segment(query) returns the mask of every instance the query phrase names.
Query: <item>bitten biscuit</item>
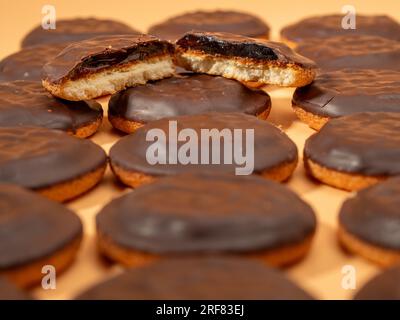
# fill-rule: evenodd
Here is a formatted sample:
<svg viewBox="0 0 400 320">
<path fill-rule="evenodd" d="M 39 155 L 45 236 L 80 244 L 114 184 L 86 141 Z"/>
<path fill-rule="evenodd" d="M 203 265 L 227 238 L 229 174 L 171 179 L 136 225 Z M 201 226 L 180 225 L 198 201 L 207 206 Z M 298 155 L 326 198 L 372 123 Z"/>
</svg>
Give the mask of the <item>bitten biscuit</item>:
<svg viewBox="0 0 400 320">
<path fill-rule="evenodd" d="M 103 149 L 91 141 L 73 137 L 62 131 L 35 127 L 8 127 L 0 128 L 0 182 L 16 184 L 33 190 L 54 200 L 65 201 L 76 197 L 86 192 L 92 188 L 102 179 L 107 163 L 107 158 Z"/>
<path fill-rule="evenodd" d="M 40 283 L 43 277 L 42 268 L 47 265 L 54 266 L 57 276 L 73 262 L 81 242 L 82 234 L 82 223 L 76 214 L 60 204 L 54 202 L 32 192 L 16 186 L 7 184 L 0 184 L 0 236 L 1 240 L 0 245 L 0 275 L 4 275 L 20 287 L 28 287 Z"/>
<path fill-rule="evenodd" d="M 99 37 L 71 44 L 43 67 L 44 73 L 43 85 L 51 94 L 64 99 L 73 101 L 90 99 L 113 93 L 138 84 L 143 84 L 150 80 L 157 80 L 174 75 L 173 54 L 174 50 L 173 45 L 166 41 L 162 41 L 152 36 L 146 35 L 131 36 L 124 35 L 122 36 L 109 36 Z"/>
<path fill-rule="evenodd" d="M 400 263 L 400 214 L 399 210 L 400 202 L 400 177 L 397 177 L 360 191 L 355 197 L 344 202 L 339 215 L 339 230 L 338 235 L 340 243 L 348 250 L 384 267 L 392 266 Z"/>
<path fill-rule="evenodd" d="M 296 53 L 284 44 L 265 40 L 244 37 L 227 33 L 195 32 L 189 32 L 176 42 L 177 47 L 176 52 L 177 63 L 184 68 L 196 72 L 206 73 L 214 75 L 220 75 L 225 77 L 247 82 L 256 82 L 267 85 L 268 84 L 289 87 L 300 87 L 309 84 L 315 78 L 315 64 L 310 60 Z"/>
<path fill-rule="evenodd" d="M 235 112 L 253 115 L 265 120 L 268 116 L 271 108 L 271 100 L 268 94 L 262 91 L 250 90 L 237 81 L 217 76 L 201 74 L 186 73 L 162 80 L 131 88 L 114 94 L 109 101 L 108 112 L 108 119 L 114 127 L 129 134 L 149 122 L 172 116 L 192 115 L 210 112 Z"/>
<path fill-rule="evenodd" d="M 400 113 L 380 112 L 359 113 L 331 120 L 322 127 L 320 131 L 313 135 L 306 141 L 304 149 L 304 162 L 307 172 L 313 177 L 322 182 L 337 188 L 352 191 L 359 190 L 382 181 L 392 176 L 400 175 Z"/>
<path fill-rule="evenodd" d="M 254 176 L 210 175 L 181 175 L 160 179 L 152 184 L 138 188 L 134 191 L 107 204 L 96 218 L 98 245 L 100 252 L 112 260 L 127 266 L 136 266 L 149 263 L 151 261 L 172 256 L 188 256 L 198 254 L 230 254 L 260 260 L 270 265 L 282 267 L 297 262 L 305 256 L 310 249 L 316 226 L 316 219 L 313 210 L 294 193 L 282 185 L 273 181 Z"/>
</svg>

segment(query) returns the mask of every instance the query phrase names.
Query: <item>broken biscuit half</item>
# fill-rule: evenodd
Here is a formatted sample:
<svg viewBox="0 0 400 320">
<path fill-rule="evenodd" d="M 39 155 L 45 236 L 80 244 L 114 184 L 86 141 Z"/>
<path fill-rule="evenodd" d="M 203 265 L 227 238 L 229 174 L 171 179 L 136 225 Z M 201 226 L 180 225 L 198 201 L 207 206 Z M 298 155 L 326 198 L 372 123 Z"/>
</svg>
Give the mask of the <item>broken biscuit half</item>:
<svg viewBox="0 0 400 320">
<path fill-rule="evenodd" d="M 241 81 L 257 83 L 261 85 L 275 85 L 287 87 L 299 87 L 304 86 L 312 82 L 316 73 L 316 66 L 314 62 L 298 54 L 283 43 L 251 38 L 227 33 L 199 32 L 194 31 L 187 33 L 180 39 L 176 43 L 175 53 L 177 62 L 180 66 L 192 71 L 231 78 Z"/>
<path fill-rule="evenodd" d="M 148 81 L 162 79 L 173 75 L 175 68 L 173 61 L 174 55 L 174 46 L 170 43 L 149 35 L 118 35 L 114 36 L 102 36 L 74 43 L 65 48 L 53 59 L 46 64 L 43 69 L 44 78 L 42 82 L 44 87 L 53 95 L 64 99 L 74 101 L 91 99 L 113 93 L 138 84 L 144 84 Z"/>
</svg>

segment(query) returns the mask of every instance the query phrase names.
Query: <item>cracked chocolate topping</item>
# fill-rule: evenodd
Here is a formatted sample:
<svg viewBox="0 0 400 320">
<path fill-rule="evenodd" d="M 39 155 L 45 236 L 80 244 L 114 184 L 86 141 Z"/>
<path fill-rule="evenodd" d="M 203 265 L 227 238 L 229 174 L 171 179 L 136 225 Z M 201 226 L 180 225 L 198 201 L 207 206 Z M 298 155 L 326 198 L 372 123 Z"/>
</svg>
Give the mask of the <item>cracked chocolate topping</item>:
<svg viewBox="0 0 400 320">
<path fill-rule="evenodd" d="M 67 46 L 67 44 L 53 44 L 51 45 L 39 45 L 23 49 L 1 60 L 0 65 L 0 81 L 28 80 L 33 81 L 40 81 L 42 78 L 42 69 L 45 64 L 53 58 Z"/>
<path fill-rule="evenodd" d="M 37 194 L 14 185 L 0 184 L 0 271 L 7 271 L 14 268 L 26 265 L 51 256 L 57 252 L 63 249 L 74 241 L 82 237 L 82 223 L 77 215 L 62 205 Z"/>
<path fill-rule="evenodd" d="M 259 37 L 268 38 L 269 34 L 269 27 L 260 19 L 253 15 L 245 13 L 232 11 L 218 11 L 197 11 L 173 17 L 159 24 L 150 27 L 148 33 L 170 41 L 174 41 L 180 38 L 187 32 L 194 30 L 209 32 L 226 32 L 251 37 Z"/>
<path fill-rule="evenodd" d="M 400 71 L 400 42 L 376 36 L 360 35 L 342 35 L 324 39 L 311 39 L 306 42 L 299 45 L 295 50 L 300 54 L 316 62 L 319 68 L 323 70 L 338 70 L 346 68 L 365 69 L 381 69 L 396 70 Z"/>
<path fill-rule="evenodd" d="M 286 39 L 296 43 L 301 43 L 313 38 L 322 39 L 340 35 L 368 35 L 379 36 L 390 39 L 396 40 L 400 40 L 400 24 L 390 17 L 382 15 L 368 16 L 357 14 L 356 17 L 356 29 L 344 29 L 342 26 L 342 22 L 344 15 L 336 14 L 332 15 L 327 15 L 310 17 L 288 26 L 281 30 L 281 35 Z"/>
<path fill-rule="evenodd" d="M 91 141 L 73 137 L 62 131 L 31 127 L 4 127 L 0 129 L 0 182 L 5 183 L 13 183 L 27 188 L 38 189 L 47 187 L 74 179 L 89 173 L 105 165 L 107 160 L 106 155 L 102 148 Z"/>
<path fill-rule="evenodd" d="M 92 18 L 75 18 L 77 19 L 59 20 L 57 18 L 55 29 L 45 29 L 40 25 L 36 27 L 25 36 L 22 42 L 22 46 L 23 48 L 35 45 L 44 44 L 54 44 L 76 42 L 100 36 L 127 34 L 140 34 L 140 32 L 130 27 L 123 23 L 117 21 Z"/>
<path fill-rule="evenodd" d="M 161 179 L 149 185 L 141 187 L 130 193 L 110 202 L 96 217 L 97 231 L 101 236 L 126 249 L 155 254 L 233 253 L 252 253 L 265 250 L 272 250 L 300 243 L 313 235 L 316 225 L 316 218 L 311 208 L 294 193 L 284 186 L 274 181 L 255 176 L 207 175 L 182 175 Z"/>
<path fill-rule="evenodd" d="M 284 65 L 291 64 L 309 68 L 315 68 L 314 62 L 298 54 L 287 46 L 282 43 L 259 39 L 255 39 L 227 33 L 198 32 L 194 31 L 187 33 L 176 42 L 178 51 L 185 51 L 192 50 L 207 54 L 224 56 L 225 57 L 237 57 L 251 59 L 260 63 L 267 62 L 273 62 Z"/>
<path fill-rule="evenodd" d="M 343 205 L 339 217 L 340 225 L 348 232 L 365 242 L 387 249 L 400 250 L 400 213 L 398 208 L 400 207 L 400 177 L 389 179 L 381 183 L 358 192 L 356 196 L 348 200 Z"/>
<path fill-rule="evenodd" d="M 363 112 L 400 112 L 400 71 L 390 70 L 354 69 L 342 69 L 344 70 L 333 71 L 322 73 L 317 76 L 313 83 L 307 86 L 301 88 L 297 88 L 294 94 L 292 104 L 314 114 L 332 118 Z"/>
<path fill-rule="evenodd" d="M 240 300 L 254 299 L 269 300 L 279 299 L 292 300 L 308 300 L 313 298 L 289 280 L 281 273 L 258 262 L 246 259 L 240 259 L 228 257 L 194 257 L 186 259 L 174 259 L 162 260 L 156 263 L 143 267 L 129 270 L 88 290 L 79 296 L 78 299 L 93 300 L 114 299 L 151 300 L 155 299 L 168 300 L 213 300 L 217 299 Z"/>
<path fill-rule="evenodd" d="M 253 116 L 236 113 L 212 113 L 168 118 L 157 120 L 147 124 L 130 135 L 124 137 L 114 144 L 109 153 L 111 163 L 129 171 L 136 171 L 156 176 L 169 175 L 188 172 L 193 173 L 213 172 L 218 173 L 235 173 L 235 168 L 242 167 L 234 163 L 225 165 L 224 156 L 224 146 L 220 144 L 220 164 L 212 164 L 212 155 L 210 139 L 201 139 L 201 129 L 217 129 L 218 133 L 211 133 L 212 138 L 219 139 L 221 130 L 228 129 L 231 135 L 234 129 L 242 130 L 241 135 L 241 140 L 235 139 L 232 149 L 242 148 L 244 153 L 246 149 L 246 129 L 254 129 L 254 173 L 260 173 L 265 170 L 271 169 L 283 164 L 291 163 L 297 160 L 297 147 L 284 132 L 266 121 L 260 120 Z M 177 131 L 187 128 L 195 131 L 198 138 L 197 145 L 201 144 L 198 154 L 198 164 L 163 164 L 159 163 L 151 164 L 146 160 L 146 153 L 149 147 L 154 144 L 154 141 L 146 141 L 147 133 L 152 129 L 161 129 L 166 135 L 166 141 L 165 146 L 161 146 L 161 152 L 168 155 L 169 145 L 169 124 L 171 120 L 177 121 Z M 209 159 L 209 164 L 201 164 L 201 150 L 206 150 L 206 145 L 210 146 Z M 178 148 L 182 146 L 187 141 L 178 141 Z"/>
<path fill-rule="evenodd" d="M 310 137 L 306 142 L 304 150 L 305 157 L 324 167 L 338 171 L 373 176 L 391 176 L 400 174 L 400 113 L 378 112 L 360 113 L 331 120 L 322 127 L 320 131 Z"/>
<path fill-rule="evenodd" d="M 103 111 L 101 105 L 95 101 L 86 101 L 72 102 L 55 98 L 44 90 L 40 82 L 26 81 L 16 81 L 0 83 L 0 127 L 21 126 L 33 126 L 44 127 L 52 129 L 58 129 L 70 132 L 75 133 L 77 129 L 95 122 L 103 117 Z"/>
<path fill-rule="evenodd" d="M 173 54 L 174 48 L 172 44 L 149 35 L 118 35 L 114 36 L 103 36 L 70 44 L 53 59 L 46 64 L 43 69 L 44 76 L 46 80 L 54 83 L 59 83 L 66 79 L 76 79 L 88 74 L 98 72 L 112 66 L 118 66 L 145 60 L 154 57 Z"/>
<path fill-rule="evenodd" d="M 132 121 L 144 123 L 168 117 L 175 116 L 197 114 L 216 111 L 217 112 L 238 112 L 253 115 L 257 115 L 270 108 L 271 104 L 270 97 L 262 91 L 254 91 L 247 88 L 239 82 L 221 77 L 202 74 L 180 74 L 178 76 L 154 82 L 141 86 L 137 86 L 117 93 L 112 96 L 109 103 L 108 113 L 109 117 L 120 117 Z"/>
<path fill-rule="evenodd" d="M 396 266 L 389 269 L 386 269 L 370 280 L 358 291 L 354 298 L 356 300 L 400 300 L 400 267 Z"/>
</svg>

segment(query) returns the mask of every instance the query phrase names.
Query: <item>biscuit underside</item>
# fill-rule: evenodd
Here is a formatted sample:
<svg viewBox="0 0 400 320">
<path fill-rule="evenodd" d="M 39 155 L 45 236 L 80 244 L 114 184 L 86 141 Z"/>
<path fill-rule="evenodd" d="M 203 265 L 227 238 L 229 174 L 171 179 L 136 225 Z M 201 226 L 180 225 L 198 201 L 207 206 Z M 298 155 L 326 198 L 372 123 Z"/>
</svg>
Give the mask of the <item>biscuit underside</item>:
<svg viewBox="0 0 400 320">
<path fill-rule="evenodd" d="M 328 117 L 322 116 L 306 111 L 300 106 L 293 104 L 292 106 L 294 111 L 296 115 L 299 119 L 300 120 L 305 123 L 311 128 L 318 131 L 319 130 L 332 118 Z"/>
<path fill-rule="evenodd" d="M 311 234 L 302 241 L 292 244 L 263 251 L 263 250 L 255 252 L 232 254 L 234 253 L 228 253 L 226 254 L 239 256 L 247 258 L 260 260 L 270 266 L 277 267 L 284 267 L 289 266 L 301 260 L 309 251 L 311 247 L 314 234 Z M 128 267 L 139 267 L 169 256 L 168 254 L 163 255 L 159 255 L 140 251 L 123 247 L 116 244 L 110 239 L 98 232 L 97 237 L 97 246 L 100 253 L 109 259 Z"/>
<path fill-rule="evenodd" d="M 289 87 L 300 87 L 311 83 L 315 76 L 315 70 L 301 67 L 294 64 L 278 65 L 273 62 L 257 63 L 249 59 L 234 57 L 228 57 L 211 55 L 196 51 L 190 50 L 178 52 L 176 56 L 178 64 L 182 67 L 195 72 L 204 73 L 221 76 L 247 82 L 257 82 L 257 84 L 268 84 Z"/>
<path fill-rule="evenodd" d="M 56 269 L 57 276 L 71 265 L 75 258 L 81 243 L 81 237 L 78 237 L 59 251 L 49 256 L 37 260 L 25 265 L 0 271 L 0 274 L 5 276 L 18 286 L 22 288 L 28 288 L 38 284 L 42 281 L 44 275 L 42 271 L 43 266 L 50 265 Z"/>
<path fill-rule="evenodd" d="M 306 171 L 313 177 L 325 184 L 341 189 L 348 191 L 357 191 L 367 187 L 371 186 L 380 182 L 388 178 L 387 176 L 370 176 L 352 173 L 348 173 L 331 169 L 321 165 L 306 157 L 304 159 L 305 163 L 304 163 Z"/>
<path fill-rule="evenodd" d="M 138 121 L 131 120 L 118 116 L 113 116 L 109 115 L 108 118 L 109 122 L 111 123 L 114 128 L 126 133 L 132 133 L 136 131 L 138 129 L 146 124 Z M 272 107 L 267 107 L 266 109 L 257 115 L 256 114 L 257 118 L 258 118 L 262 120 L 266 120 L 269 115 L 271 108 Z"/>
<path fill-rule="evenodd" d="M 102 118 L 98 118 L 100 119 L 97 119 L 93 122 L 80 127 L 75 130 L 72 130 L 68 131 L 68 133 L 76 137 L 81 138 L 85 138 L 89 137 L 95 133 L 96 133 L 102 123 Z"/>
<path fill-rule="evenodd" d="M 346 230 L 343 226 L 339 225 L 338 232 L 338 239 L 340 244 L 348 251 L 354 254 L 357 254 L 366 259 L 379 265 L 383 267 L 390 267 L 400 263 L 400 252 L 392 249 L 388 249 L 371 244 L 357 237 Z"/>
<path fill-rule="evenodd" d="M 48 187 L 33 190 L 48 198 L 56 201 L 63 202 L 70 200 L 79 196 L 83 194 L 93 188 L 102 178 L 104 174 L 107 164 L 105 164 L 100 167 L 92 171 L 77 178 Z"/>
<path fill-rule="evenodd" d="M 154 182 L 157 178 L 157 176 L 151 175 L 136 171 L 127 170 L 116 164 L 115 165 L 111 160 L 110 165 L 112 170 L 115 176 L 124 184 L 134 188 L 147 184 Z M 297 159 L 291 162 L 283 163 L 274 167 L 263 171 L 257 174 L 265 178 L 273 180 L 278 182 L 282 182 L 288 180 L 292 174 L 295 169 L 297 165 L 298 160 Z"/>
<path fill-rule="evenodd" d="M 164 55 L 137 62 L 132 62 L 122 65 L 112 66 L 104 70 L 72 80 L 68 79 L 58 84 L 51 83 L 47 80 L 43 80 L 43 86 L 55 96 L 68 100 L 74 101 L 87 100 L 114 93 L 135 85 L 144 84 L 148 81 L 152 80 L 156 80 L 172 76 L 175 70 L 172 57 L 169 55 Z"/>
</svg>

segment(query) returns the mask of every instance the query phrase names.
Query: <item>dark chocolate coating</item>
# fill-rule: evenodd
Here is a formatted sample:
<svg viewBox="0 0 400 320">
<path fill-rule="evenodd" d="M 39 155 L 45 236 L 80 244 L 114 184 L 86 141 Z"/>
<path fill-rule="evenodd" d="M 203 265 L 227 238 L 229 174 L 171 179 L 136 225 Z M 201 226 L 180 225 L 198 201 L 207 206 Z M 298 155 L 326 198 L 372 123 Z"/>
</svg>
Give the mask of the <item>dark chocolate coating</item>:
<svg viewBox="0 0 400 320">
<path fill-rule="evenodd" d="M 62 250 L 74 241 L 82 237 L 82 223 L 77 215 L 62 205 L 37 194 L 14 185 L 4 184 L 0 184 L 0 265 L 0 272 L 33 263 L 38 260 L 47 258 Z"/>
<path fill-rule="evenodd" d="M 270 108 L 271 104 L 270 96 L 262 91 L 254 91 L 247 88 L 239 82 L 221 77 L 202 74 L 183 74 L 170 78 L 146 84 L 146 85 L 133 87 L 115 94 L 110 98 L 108 111 L 109 117 L 120 117 L 132 121 L 145 123 L 167 117 L 184 115 L 199 114 L 209 112 L 238 112 L 253 115 L 257 115 Z"/>
<path fill-rule="evenodd" d="M 310 137 L 306 142 L 304 150 L 305 157 L 310 159 L 320 165 L 329 169 L 343 172 L 360 174 L 370 176 L 391 176 L 400 174 L 400 113 L 394 113 L 378 112 L 360 113 L 330 120 L 320 131 Z"/>
<path fill-rule="evenodd" d="M 101 105 L 95 101 L 80 101 L 74 102 L 58 99 L 49 94 L 42 86 L 40 82 L 26 81 L 16 81 L 0 83 L 0 127 L 21 126 L 33 126 L 44 127 L 52 129 L 58 129 L 70 132 L 75 133 L 77 129 L 88 125 L 102 118 L 103 112 Z"/>
<path fill-rule="evenodd" d="M 110 202 L 96 217 L 98 234 L 125 249 L 155 254 L 235 253 L 248 253 L 276 249 L 301 243 L 314 233 L 316 225 L 316 218 L 311 208 L 294 193 L 284 186 L 274 181 L 255 176 L 207 175 L 182 175 L 161 179 L 149 185 L 141 187 L 130 193 Z"/>
<path fill-rule="evenodd" d="M 20 289 L 10 282 L 7 278 L 3 277 L 0 277 L 0 301 L 7 300 L 31 300 L 32 298 L 25 292 Z"/>
<path fill-rule="evenodd" d="M 23 49 L 4 58 L 0 63 L 0 81 L 28 80 L 33 81 L 41 81 L 42 77 L 42 68 L 47 62 L 53 58 L 67 46 L 67 44 L 53 44 L 51 45 L 39 45 Z"/>
<path fill-rule="evenodd" d="M 301 88 L 297 88 L 294 94 L 292 103 L 308 112 L 318 115 L 333 118 L 363 112 L 400 112 L 400 71 L 384 70 L 358 69 L 344 69 L 318 74 L 314 82 L 309 85 Z"/>
<path fill-rule="evenodd" d="M 123 23 L 117 21 L 91 18 L 75 18 L 77 19 L 56 20 L 56 29 L 43 29 L 41 25 L 37 26 L 24 37 L 21 45 L 23 48 L 35 45 L 44 44 L 56 44 L 80 41 L 100 36 L 107 35 L 132 34 L 140 34 L 140 32 L 130 27 Z"/>
<path fill-rule="evenodd" d="M 116 35 L 114 36 L 102 36 L 70 44 L 53 59 L 48 62 L 43 68 L 44 77 L 47 81 L 55 83 L 60 83 L 64 80 L 69 79 L 75 79 L 91 73 L 95 73 L 112 66 L 124 65 L 128 63 L 132 63 L 154 57 L 169 54 L 173 54 L 174 49 L 172 44 L 149 35 Z"/>
<path fill-rule="evenodd" d="M 385 270 L 374 277 L 365 284 L 356 294 L 354 298 L 356 300 L 400 300 L 400 267 L 396 266 Z"/>
<path fill-rule="evenodd" d="M 389 16 L 377 16 L 379 15 L 369 16 L 361 15 L 357 13 L 356 18 L 356 29 L 342 29 L 342 20 L 345 15 L 336 14 L 316 16 L 307 18 L 286 27 L 281 30 L 281 35 L 286 39 L 298 43 L 305 42 L 312 38 L 323 39 L 339 35 L 369 35 L 378 36 L 399 41 L 400 39 L 400 24 Z"/>
<path fill-rule="evenodd" d="M 348 232 L 365 242 L 387 249 L 400 250 L 400 177 L 392 178 L 381 183 L 358 192 L 356 196 L 348 200 L 344 203 L 340 212 L 339 219 L 340 225 Z"/>
<path fill-rule="evenodd" d="M 83 300 L 102 300 L 106 299 L 141 300 L 255 300 L 308 300 L 313 298 L 278 271 L 268 267 L 259 262 L 246 259 L 237 259 L 229 257 L 211 257 L 199 258 L 194 257 L 186 259 L 174 259 L 162 260 L 144 267 L 131 269 L 84 292 L 77 298 Z"/>
<path fill-rule="evenodd" d="M 91 141 L 73 137 L 63 131 L 46 129 L 37 127 L 4 127 L 0 129 L 0 182 L 5 183 L 13 183 L 25 187 L 35 189 L 43 188 L 78 178 L 95 170 L 105 165 L 107 160 L 106 155 L 102 148 Z"/>
<path fill-rule="evenodd" d="M 237 57 L 255 60 L 259 63 L 273 62 L 279 65 L 284 65 L 291 64 L 313 69 L 315 66 L 314 62 L 298 54 L 286 45 L 282 43 L 259 39 L 255 39 L 228 33 L 204 32 L 197 32 L 193 31 L 187 33 L 176 42 L 178 49 L 185 51 L 192 50 L 207 54 L 229 57 Z"/>
<path fill-rule="evenodd" d="M 188 172 L 194 173 L 213 172 L 235 173 L 236 164 L 224 164 L 224 148 L 221 144 L 220 164 L 212 164 L 211 158 L 212 154 L 210 147 L 210 164 L 153 164 L 149 164 L 146 158 L 146 152 L 150 145 L 154 144 L 154 141 L 146 141 L 147 132 L 152 129 L 162 129 L 166 135 L 166 152 L 168 156 L 169 140 L 169 120 L 177 120 L 178 132 L 186 127 L 195 130 L 200 140 L 201 136 L 201 129 L 216 129 L 220 130 L 227 129 L 231 132 L 235 129 L 242 129 L 242 146 L 245 151 L 245 137 L 246 129 L 254 129 L 254 172 L 259 173 L 265 170 L 270 169 L 282 164 L 293 162 L 297 160 L 297 147 L 284 132 L 267 122 L 253 116 L 236 113 L 214 113 L 167 118 L 149 123 L 139 129 L 133 134 L 124 137 L 112 146 L 109 154 L 111 163 L 129 171 L 136 171 L 152 175 L 170 175 Z M 207 140 L 200 143 L 198 162 L 201 163 L 201 151 L 210 142 Z M 186 142 L 178 141 L 178 148 Z M 240 141 L 235 140 L 237 147 Z M 213 134 L 217 138 L 220 136 Z"/>
<path fill-rule="evenodd" d="M 381 69 L 396 70 L 400 71 L 400 42 L 376 36 L 362 35 L 344 35 L 332 37 L 325 39 L 311 39 L 304 43 L 302 43 L 295 49 L 298 53 L 316 62 L 319 68 L 323 70 L 338 70 L 346 68 L 369 69 Z"/>
<path fill-rule="evenodd" d="M 187 32 L 194 30 L 209 32 L 226 32 L 251 37 L 261 37 L 268 38 L 269 34 L 269 27 L 260 19 L 253 15 L 245 13 L 232 11 L 199 11 L 187 13 L 173 17 L 159 24 L 153 26 L 149 28 L 148 33 L 159 37 L 160 38 L 172 41 L 177 40 Z"/>
</svg>

